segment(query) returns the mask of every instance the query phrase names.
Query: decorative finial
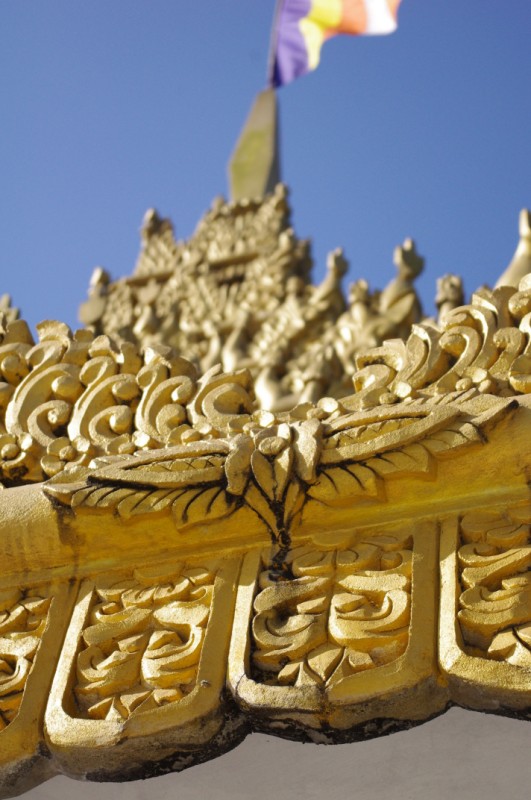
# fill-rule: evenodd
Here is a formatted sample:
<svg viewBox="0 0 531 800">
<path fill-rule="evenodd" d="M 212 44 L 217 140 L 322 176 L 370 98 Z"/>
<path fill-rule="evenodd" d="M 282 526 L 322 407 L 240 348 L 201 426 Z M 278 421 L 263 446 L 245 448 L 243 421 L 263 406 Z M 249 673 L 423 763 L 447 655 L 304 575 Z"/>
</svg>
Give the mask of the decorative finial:
<svg viewBox="0 0 531 800">
<path fill-rule="evenodd" d="M 519 216 L 519 229 L 520 237 L 523 238 L 531 239 L 531 212 L 527 209 L 522 209 Z"/>
<path fill-rule="evenodd" d="M 397 268 L 400 276 L 411 278 L 417 277 L 422 271 L 425 263 L 424 258 L 417 253 L 414 239 L 406 238 L 402 246 L 395 247 L 393 262 Z"/>
<path fill-rule="evenodd" d="M 169 219 L 161 218 L 156 209 L 151 208 L 147 211 L 144 216 L 141 229 L 141 234 L 143 241 L 147 241 L 151 237 L 157 234 L 162 234 L 165 230 L 169 230 L 173 232 L 173 225 Z"/>
<path fill-rule="evenodd" d="M 89 282 L 89 295 L 88 300 L 81 305 L 78 312 L 79 320 L 85 325 L 96 329 L 105 309 L 108 290 L 111 278 L 108 272 L 100 266 L 94 269 Z"/>
<path fill-rule="evenodd" d="M 441 325 L 449 313 L 454 309 L 464 304 L 464 295 L 462 279 L 458 276 L 453 274 L 447 274 L 437 279 L 437 290 L 435 300 L 435 304 L 438 310 L 438 320 Z"/>
<path fill-rule="evenodd" d="M 512 286 L 517 288 L 521 279 L 526 275 L 531 272 L 531 213 L 528 209 L 524 209 L 520 212 L 519 221 L 519 231 L 520 239 L 512 260 L 507 268 L 498 280 L 496 284 L 495 288 L 505 285 Z"/>
</svg>

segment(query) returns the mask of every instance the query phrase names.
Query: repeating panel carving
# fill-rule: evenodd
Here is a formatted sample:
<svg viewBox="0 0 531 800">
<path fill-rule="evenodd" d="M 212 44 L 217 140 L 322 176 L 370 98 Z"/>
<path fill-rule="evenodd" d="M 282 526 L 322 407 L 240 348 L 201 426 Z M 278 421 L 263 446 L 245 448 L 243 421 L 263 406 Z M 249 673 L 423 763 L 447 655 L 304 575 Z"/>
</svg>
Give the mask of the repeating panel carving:
<svg viewBox="0 0 531 800">
<path fill-rule="evenodd" d="M 366 537 L 342 550 L 321 551 L 306 547 L 298 547 L 291 551 L 287 559 L 293 578 L 280 581 L 271 576 L 271 565 L 265 558 L 258 582 L 259 591 L 254 600 L 254 614 L 252 622 L 252 675 L 254 680 L 270 685 L 280 685 L 329 687 L 359 672 L 391 663 L 405 652 L 409 638 L 412 552 L 411 539 L 392 536 Z"/>
<path fill-rule="evenodd" d="M 191 693 L 197 684 L 197 673 L 211 608 L 216 565 L 188 567 L 178 564 L 153 570 L 137 569 L 128 579 L 97 581 L 89 615 L 82 634 L 82 644 L 76 660 L 76 679 L 74 691 L 80 716 L 93 719 L 120 720 L 171 703 L 175 703 Z"/>
<path fill-rule="evenodd" d="M 437 683 L 433 671 L 436 604 L 434 581 L 436 572 L 437 522 L 381 526 L 356 532 L 341 530 L 318 533 L 313 542 L 293 546 L 286 559 L 291 574 L 278 575 L 271 551 L 254 551 L 247 556 L 242 567 L 227 679 L 234 696 L 244 711 L 249 710 L 259 730 L 294 731 L 315 741 L 345 741 L 367 733 L 379 718 L 395 719 L 390 725 L 402 726 L 404 720 L 421 719 L 442 709 L 449 699 L 445 687 Z"/>
<path fill-rule="evenodd" d="M 224 694 L 226 663 L 233 618 L 235 593 L 241 558 L 172 559 L 169 553 L 161 564 L 119 570 L 82 583 L 76 597 L 49 694 L 44 721 L 47 743 L 56 768 L 81 777 L 89 774 L 99 780 L 131 779 L 153 774 L 154 764 L 163 761 L 162 771 L 178 770 L 204 760 L 206 751 L 226 749 L 239 739 L 244 721 L 230 714 Z"/>
<path fill-rule="evenodd" d="M 17 716 L 34 660 L 47 624 L 51 598 L 47 593 L 37 590 L 21 590 L 17 588 L 0 589 L 0 732 L 4 730 Z"/>
<path fill-rule="evenodd" d="M 461 534 L 458 558 L 461 592 L 459 598 L 459 623 L 467 651 L 472 655 L 509 663 L 519 667 L 531 668 L 531 509 L 530 505 L 511 508 L 506 513 L 481 511 L 466 514 L 461 521 Z"/>
</svg>

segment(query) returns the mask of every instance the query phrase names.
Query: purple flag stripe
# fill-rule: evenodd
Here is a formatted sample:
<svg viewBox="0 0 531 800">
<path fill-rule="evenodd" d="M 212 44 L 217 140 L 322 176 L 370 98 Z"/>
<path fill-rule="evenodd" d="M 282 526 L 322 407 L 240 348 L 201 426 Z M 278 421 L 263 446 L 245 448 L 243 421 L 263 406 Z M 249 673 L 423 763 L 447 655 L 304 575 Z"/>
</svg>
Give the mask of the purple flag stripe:
<svg viewBox="0 0 531 800">
<path fill-rule="evenodd" d="M 275 57 L 271 79 L 272 87 L 279 87 L 307 73 L 309 69 L 306 45 L 299 27 L 300 20 L 308 15 L 312 5 L 312 0 L 290 0 L 290 3 L 282 3 L 276 22 L 276 32 Z"/>
</svg>

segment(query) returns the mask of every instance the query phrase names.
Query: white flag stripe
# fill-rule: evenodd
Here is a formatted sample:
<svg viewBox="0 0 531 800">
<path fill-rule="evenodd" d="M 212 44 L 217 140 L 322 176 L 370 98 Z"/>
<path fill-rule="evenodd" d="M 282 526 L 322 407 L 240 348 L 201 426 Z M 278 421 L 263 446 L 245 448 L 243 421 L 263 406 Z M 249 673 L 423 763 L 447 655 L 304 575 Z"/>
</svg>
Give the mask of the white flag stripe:
<svg viewBox="0 0 531 800">
<path fill-rule="evenodd" d="M 370 35 L 373 34 L 385 34 L 394 32 L 397 27 L 396 21 L 388 5 L 387 0 L 365 0 L 365 4 L 367 13 L 367 27 L 365 33 Z"/>
</svg>

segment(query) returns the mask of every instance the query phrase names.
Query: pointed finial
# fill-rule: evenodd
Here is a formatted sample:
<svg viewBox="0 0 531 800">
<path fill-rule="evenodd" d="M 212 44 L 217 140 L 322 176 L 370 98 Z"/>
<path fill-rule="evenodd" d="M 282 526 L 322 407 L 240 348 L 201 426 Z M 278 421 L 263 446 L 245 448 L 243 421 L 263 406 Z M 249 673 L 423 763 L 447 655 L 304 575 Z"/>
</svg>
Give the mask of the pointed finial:
<svg viewBox="0 0 531 800">
<path fill-rule="evenodd" d="M 406 238 L 402 246 L 395 247 L 393 261 L 398 270 L 400 276 L 413 278 L 418 276 L 422 271 L 425 262 L 423 257 L 418 254 L 414 240 L 410 238 Z"/>
<path fill-rule="evenodd" d="M 526 275 L 531 272 L 531 213 L 528 209 L 524 209 L 520 212 L 519 221 L 519 231 L 520 239 L 510 264 L 498 280 L 494 288 L 506 285 L 517 288 L 521 279 Z"/>
<path fill-rule="evenodd" d="M 278 114 L 275 90 L 267 89 L 257 95 L 230 160 L 228 168 L 231 201 L 239 201 L 245 198 L 260 198 L 273 191 L 280 178 L 278 135 Z"/>
<path fill-rule="evenodd" d="M 141 232 L 142 240 L 145 242 L 155 235 L 160 235 L 167 230 L 173 231 L 173 226 L 170 220 L 160 216 L 156 210 L 152 208 L 147 210 L 142 221 Z"/>
<path fill-rule="evenodd" d="M 521 238 L 531 239 L 531 213 L 528 209 L 524 209 L 520 211 L 519 220 L 519 233 Z"/>
<path fill-rule="evenodd" d="M 344 252 L 342 248 L 336 248 L 336 249 L 328 253 L 327 260 L 327 267 L 328 273 L 334 275 L 339 281 L 348 271 L 349 265 L 344 255 Z"/>
</svg>

